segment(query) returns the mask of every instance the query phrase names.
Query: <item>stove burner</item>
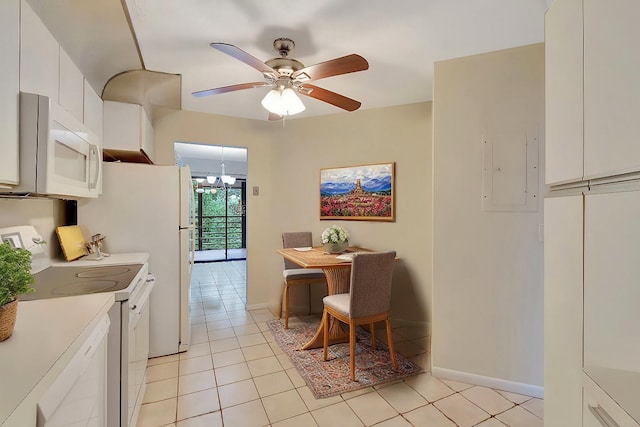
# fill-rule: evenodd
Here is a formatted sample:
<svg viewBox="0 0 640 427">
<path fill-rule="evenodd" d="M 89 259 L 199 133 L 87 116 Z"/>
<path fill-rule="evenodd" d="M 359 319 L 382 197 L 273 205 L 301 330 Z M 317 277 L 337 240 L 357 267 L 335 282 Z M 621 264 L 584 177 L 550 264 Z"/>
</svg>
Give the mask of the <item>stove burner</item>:
<svg viewBox="0 0 640 427">
<path fill-rule="evenodd" d="M 92 268 L 86 271 L 79 272 L 75 276 L 79 278 L 92 278 L 107 277 L 122 274 L 130 271 L 130 268 L 126 266 L 114 266 L 112 267 L 104 267 Z"/>
<path fill-rule="evenodd" d="M 107 291 L 119 284 L 117 281 L 109 280 L 99 280 L 95 281 L 74 283 L 58 287 L 51 290 L 51 294 L 61 296 L 69 296 L 103 292 Z"/>
</svg>

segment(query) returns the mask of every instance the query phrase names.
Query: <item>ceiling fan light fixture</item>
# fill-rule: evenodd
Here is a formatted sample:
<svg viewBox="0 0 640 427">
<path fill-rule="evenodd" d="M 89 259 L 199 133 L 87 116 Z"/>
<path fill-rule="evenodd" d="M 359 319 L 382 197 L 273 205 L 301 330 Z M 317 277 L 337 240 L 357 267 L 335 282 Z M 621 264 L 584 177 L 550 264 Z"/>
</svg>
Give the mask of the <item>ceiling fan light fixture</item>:
<svg viewBox="0 0 640 427">
<path fill-rule="evenodd" d="M 294 115 L 299 113 L 305 110 L 305 106 L 292 88 L 285 88 L 282 92 L 282 101 L 287 115 Z"/>
<path fill-rule="evenodd" d="M 207 176 L 206 179 L 209 184 L 214 184 L 216 182 L 217 178 L 216 176 Z"/>
<path fill-rule="evenodd" d="M 305 106 L 292 88 L 275 88 L 270 90 L 261 102 L 263 107 L 270 112 L 281 116 L 288 115 L 295 115 L 305 110 Z"/>
<path fill-rule="evenodd" d="M 282 107 L 280 91 L 277 89 L 271 89 L 261 101 L 261 105 L 267 110 L 275 114 L 281 115 L 281 111 Z"/>
</svg>

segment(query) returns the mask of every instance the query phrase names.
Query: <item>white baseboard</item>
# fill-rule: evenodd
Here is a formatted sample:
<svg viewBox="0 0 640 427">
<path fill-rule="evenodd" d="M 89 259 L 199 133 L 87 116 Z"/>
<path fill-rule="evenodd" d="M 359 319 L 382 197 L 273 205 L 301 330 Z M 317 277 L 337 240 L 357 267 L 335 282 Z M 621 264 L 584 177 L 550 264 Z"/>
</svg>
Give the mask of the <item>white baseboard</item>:
<svg viewBox="0 0 640 427">
<path fill-rule="evenodd" d="M 464 383 L 482 386 L 534 397 L 543 399 L 544 395 L 544 388 L 540 386 L 516 382 L 490 377 L 483 376 L 444 368 L 439 368 L 434 366 L 432 369 L 432 374 L 434 377 L 451 380 Z"/>
<path fill-rule="evenodd" d="M 258 303 L 260 304 L 256 304 L 246 305 L 245 308 L 247 310 L 255 310 L 260 309 L 267 308 L 270 306 L 266 303 Z"/>
</svg>

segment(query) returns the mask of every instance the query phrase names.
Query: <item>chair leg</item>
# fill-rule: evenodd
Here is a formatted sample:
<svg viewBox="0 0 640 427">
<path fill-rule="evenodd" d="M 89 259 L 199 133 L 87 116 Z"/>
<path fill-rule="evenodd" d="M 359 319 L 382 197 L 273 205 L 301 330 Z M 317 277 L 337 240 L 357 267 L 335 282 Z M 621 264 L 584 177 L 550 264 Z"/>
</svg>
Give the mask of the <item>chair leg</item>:
<svg viewBox="0 0 640 427">
<path fill-rule="evenodd" d="M 371 345 L 373 350 L 376 350 L 377 348 L 375 332 L 375 323 L 370 323 L 369 325 L 371 340 Z"/>
<path fill-rule="evenodd" d="M 391 324 L 389 318 L 385 319 L 386 324 L 387 340 L 390 354 L 392 362 L 394 369 L 398 368 L 393 342 Z"/>
<path fill-rule="evenodd" d="M 289 309 L 289 294 L 290 286 L 287 284 L 285 284 L 285 320 L 284 329 L 288 329 Z"/>
<path fill-rule="evenodd" d="M 282 319 L 283 302 L 286 290 L 286 283 L 285 281 L 281 297 L 279 302 L 278 319 Z"/>
<path fill-rule="evenodd" d="M 329 319 L 328 317 L 329 315 L 326 309 L 325 310 L 324 308 L 321 322 L 323 330 L 323 360 L 327 362 L 328 344 L 328 329 Z"/>
<path fill-rule="evenodd" d="M 349 332 L 350 354 L 350 377 L 351 381 L 355 381 L 355 364 L 356 342 L 356 327 L 355 322 L 349 320 Z"/>
</svg>

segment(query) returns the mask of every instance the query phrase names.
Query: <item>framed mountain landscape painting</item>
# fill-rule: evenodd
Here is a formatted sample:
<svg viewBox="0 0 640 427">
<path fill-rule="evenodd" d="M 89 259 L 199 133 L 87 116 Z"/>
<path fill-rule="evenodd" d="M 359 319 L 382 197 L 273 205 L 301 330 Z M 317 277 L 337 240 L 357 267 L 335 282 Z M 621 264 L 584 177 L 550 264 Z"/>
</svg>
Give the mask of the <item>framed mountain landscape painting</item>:
<svg viewBox="0 0 640 427">
<path fill-rule="evenodd" d="M 321 169 L 320 174 L 320 219 L 366 220 L 377 221 L 395 221 L 394 200 L 394 176 L 395 162 Z"/>
</svg>

